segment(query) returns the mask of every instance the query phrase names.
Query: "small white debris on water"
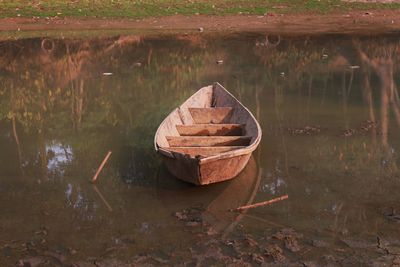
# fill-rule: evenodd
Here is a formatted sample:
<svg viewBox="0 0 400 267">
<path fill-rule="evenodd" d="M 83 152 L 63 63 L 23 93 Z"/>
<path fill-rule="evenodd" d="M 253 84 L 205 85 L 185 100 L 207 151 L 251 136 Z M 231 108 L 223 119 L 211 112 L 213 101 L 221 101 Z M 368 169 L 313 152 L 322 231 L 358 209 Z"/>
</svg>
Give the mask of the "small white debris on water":
<svg viewBox="0 0 400 267">
<path fill-rule="evenodd" d="M 114 74 L 110 72 L 105 72 L 101 74 L 105 75 L 103 76 L 109 76 Z"/>
<path fill-rule="evenodd" d="M 282 71 L 280 74 L 281 77 L 284 77 L 285 75 L 284 71 L 283 73 Z"/>
<path fill-rule="evenodd" d="M 216 63 L 219 64 L 223 64 L 223 60 L 217 60 Z"/>
<path fill-rule="evenodd" d="M 353 65 L 348 67 L 351 69 L 357 69 L 361 67 L 357 65 Z"/>
<path fill-rule="evenodd" d="M 199 27 L 198 30 L 199 32 L 203 32 L 204 30 L 204 28 L 203 27 Z"/>
<path fill-rule="evenodd" d="M 327 59 L 328 57 L 328 55 L 327 54 L 323 54 L 322 57 L 322 59 Z"/>
</svg>

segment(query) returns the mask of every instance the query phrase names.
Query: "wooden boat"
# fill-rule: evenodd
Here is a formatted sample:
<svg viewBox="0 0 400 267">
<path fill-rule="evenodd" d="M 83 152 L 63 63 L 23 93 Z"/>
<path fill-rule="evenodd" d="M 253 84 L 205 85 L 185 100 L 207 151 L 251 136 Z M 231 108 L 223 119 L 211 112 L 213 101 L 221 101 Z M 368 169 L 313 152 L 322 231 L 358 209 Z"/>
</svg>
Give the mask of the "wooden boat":
<svg viewBox="0 0 400 267">
<path fill-rule="evenodd" d="M 178 178 L 197 185 L 202 185 L 219 182 L 231 179 L 238 175 L 246 165 L 252 153 L 257 147 L 261 139 L 261 128 L 251 112 L 245 107 L 219 83 L 214 84 L 200 89 L 180 106 L 171 112 L 160 125 L 155 136 L 155 150 L 161 154 L 169 171 Z"/>
</svg>

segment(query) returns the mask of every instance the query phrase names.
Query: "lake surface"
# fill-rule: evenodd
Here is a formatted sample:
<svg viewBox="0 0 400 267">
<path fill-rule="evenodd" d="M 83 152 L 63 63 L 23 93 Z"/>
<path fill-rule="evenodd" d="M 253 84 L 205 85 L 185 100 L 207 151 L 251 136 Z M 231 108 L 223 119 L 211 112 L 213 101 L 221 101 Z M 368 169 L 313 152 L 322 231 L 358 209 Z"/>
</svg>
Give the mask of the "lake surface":
<svg viewBox="0 0 400 267">
<path fill-rule="evenodd" d="M 107 266 L 133 264 L 208 266 L 212 265 L 269 264 L 301 266 L 340 265 L 382 266 L 400 261 L 400 176 L 399 168 L 400 130 L 400 35 L 362 37 L 340 36 L 269 36 L 262 33 L 218 34 L 182 33 L 157 35 L 101 35 L 97 37 L 45 37 L 0 40 L 0 266 L 13 266 L 19 260 L 44 265 Z M 178 180 L 168 173 L 153 148 L 153 138 L 158 125 L 169 112 L 200 88 L 218 81 L 254 113 L 263 130 L 263 138 L 245 170 L 233 181 L 197 188 Z M 239 214 L 228 210 L 246 204 L 267 200 L 289 194 L 289 199 Z M 113 151 L 95 186 L 89 182 L 108 151 Z"/>
</svg>

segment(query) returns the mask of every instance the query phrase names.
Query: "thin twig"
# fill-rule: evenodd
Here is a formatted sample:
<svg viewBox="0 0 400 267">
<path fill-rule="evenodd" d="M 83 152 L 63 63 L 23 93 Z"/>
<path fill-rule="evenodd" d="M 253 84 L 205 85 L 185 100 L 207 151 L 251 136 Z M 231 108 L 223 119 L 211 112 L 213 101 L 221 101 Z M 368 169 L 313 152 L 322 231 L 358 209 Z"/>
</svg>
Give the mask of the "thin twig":
<svg viewBox="0 0 400 267">
<path fill-rule="evenodd" d="M 92 179 L 91 181 L 94 183 L 97 179 L 98 176 L 106 163 L 111 155 L 112 152 L 110 151 L 109 150 L 106 156 L 99 167 L 96 173 Z"/>
<path fill-rule="evenodd" d="M 266 201 L 257 203 L 244 206 L 241 206 L 235 209 L 235 211 L 239 211 L 249 209 L 258 207 L 263 206 L 269 205 L 276 202 L 283 200 L 288 199 L 288 195 L 283 195 L 283 196 Z"/>
</svg>

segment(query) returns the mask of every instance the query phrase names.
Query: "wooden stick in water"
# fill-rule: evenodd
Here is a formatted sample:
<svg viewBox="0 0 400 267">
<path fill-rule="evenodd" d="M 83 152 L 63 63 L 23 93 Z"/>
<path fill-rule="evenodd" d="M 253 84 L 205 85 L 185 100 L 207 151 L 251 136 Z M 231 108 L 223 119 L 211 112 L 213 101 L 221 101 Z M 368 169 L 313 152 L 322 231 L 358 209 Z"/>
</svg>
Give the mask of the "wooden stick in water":
<svg viewBox="0 0 400 267">
<path fill-rule="evenodd" d="M 99 167 L 96 173 L 93 177 L 91 181 L 93 184 L 96 181 L 98 176 L 106 163 L 111 155 L 112 152 L 110 151 L 109 150 L 106 156 Z"/>
<path fill-rule="evenodd" d="M 266 201 L 257 203 L 244 206 L 241 206 L 233 210 L 238 211 L 249 209 L 267 205 L 283 200 L 288 199 L 288 195 L 283 195 L 283 196 Z"/>
</svg>

